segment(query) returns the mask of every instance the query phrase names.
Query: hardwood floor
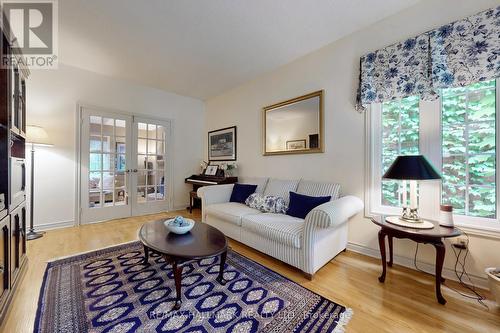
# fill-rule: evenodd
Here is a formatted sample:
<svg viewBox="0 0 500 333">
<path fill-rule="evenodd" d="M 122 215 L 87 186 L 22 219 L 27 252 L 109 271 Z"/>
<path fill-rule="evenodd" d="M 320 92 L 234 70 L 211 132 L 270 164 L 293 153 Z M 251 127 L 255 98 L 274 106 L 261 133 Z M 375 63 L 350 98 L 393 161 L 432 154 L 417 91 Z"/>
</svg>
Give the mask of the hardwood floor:
<svg viewBox="0 0 500 333">
<path fill-rule="evenodd" d="M 354 315 L 347 327 L 348 332 L 500 332 L 500 309 L 495 307 L 494 302 L 488 301 L 489 311 L 473 301 L 460 296 L 444 285 L 443 294 L 448 301 L 445 306 L 439 305 L 435 298 L 433 276 L 398 266 L 388 270 L 385 284 L 379 283 L 377 278 L 381 269 L 379 260 L 350 252 L 342 253 L 318 272 L 313 281 L 308 281 L 298 270 L 234 241 L 230 241 L 231 247 L 238 252 L 286 276 L 307 288 L 333 301 L 354 309 Z M 167 216 L 174 216 L 177 212 L 171 212 L 135 218 L 123 219 L 102 223 L 49 231 L 43 238 L 28 242 L 28 254 L 29 260 L 27 270 L 0 329 L 0 332 L 32 332 L 37 306 L 38 297 L 46 262 L 51 259 L 75 254 L 137 239 L 138 228 L 145 222 Z M 199 219 L 199 210 L 191 214 L 184 211 L 177 213 Z M 458 284 L 448 280 L 447 284 L 454 288 L 459 288 Z"/>
</svg>

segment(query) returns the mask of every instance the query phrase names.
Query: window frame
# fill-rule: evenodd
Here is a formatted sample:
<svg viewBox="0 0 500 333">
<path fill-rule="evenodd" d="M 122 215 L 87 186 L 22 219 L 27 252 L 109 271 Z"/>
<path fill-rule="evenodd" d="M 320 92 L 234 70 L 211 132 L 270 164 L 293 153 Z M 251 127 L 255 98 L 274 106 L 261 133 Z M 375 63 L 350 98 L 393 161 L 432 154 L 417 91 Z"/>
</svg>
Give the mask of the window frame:
<svg viewBox="0 0 500 333">
<path fill-rule="evenodd" d="M 365 216 L 381 215 L 401 215 L 401 208 L 382 205 L 381 190 L 382 164 L 381 160 L 382 148 L 382 126 L 381 121 L 382 103 L 373 103 L 365 114 L 365 203 Z M 432 101 L 426 101 L 420 100 L 419 105 L 420 118 L 419 129 L 419 153 L 425 155 L 438 170 L 442 171 L 442 98 Z M 500 99 L 500 79 L 496 79 L 496 176 L 496 218 L 486 218 L 454 214 L 455 225 L 473 232 L 477 231 L 482 234 L 493 234 L 500 237 Z M 419 212 L 421 216 L 435 220 L 439 218 L 439 209 L 441 202 L 441 194 L 442 188 L 441 181 L 421 181 L 419 189 L 420 194 L 419 203 Z"/>
</svg>

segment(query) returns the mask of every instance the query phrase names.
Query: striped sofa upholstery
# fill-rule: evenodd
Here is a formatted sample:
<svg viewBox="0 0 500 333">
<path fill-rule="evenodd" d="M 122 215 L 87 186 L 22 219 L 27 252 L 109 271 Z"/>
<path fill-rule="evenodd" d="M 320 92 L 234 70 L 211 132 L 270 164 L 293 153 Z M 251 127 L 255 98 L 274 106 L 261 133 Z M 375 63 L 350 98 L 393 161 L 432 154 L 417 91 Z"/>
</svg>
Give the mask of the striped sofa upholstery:
<svg viewBox="0 0 500 333">
<path fill-rule="evenodd" d="M 259 185 L 258 192 L 268 195 L 277 195 L 288 199 L 290 191 L 312 196 L 332 196 L 331 201 L 315 208 L 303 219 L 282 214 L 262 213 L 243 204 L 229 202 L 233 184 L 208 186 L 198 189 L 198 195 L 202 200 L 202 221 L 215 227 L 234 239 L 302 270 L 309 277 L 347 247 L 348 220 L 363 209 L 363 202 L 355 196 L 348 196 L 340 197 L 340 186 L 334 183 L 318 182 L 302 180 L 288 180 L 240 177 L 242 183 Z"/>
</svg>

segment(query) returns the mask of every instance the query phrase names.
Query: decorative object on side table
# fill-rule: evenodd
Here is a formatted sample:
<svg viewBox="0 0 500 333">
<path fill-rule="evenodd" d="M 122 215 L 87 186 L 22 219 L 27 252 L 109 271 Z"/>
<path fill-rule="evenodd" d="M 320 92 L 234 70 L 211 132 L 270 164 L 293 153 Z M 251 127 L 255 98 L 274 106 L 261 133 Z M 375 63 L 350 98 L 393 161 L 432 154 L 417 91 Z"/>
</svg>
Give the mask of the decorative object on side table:
<svg viewBox="0 0 500 333">
<path fill-rule="evenodd" d="M 208 132 L 208 155 L 209 161 L 235 161 L 237 156 L 237 130 L 236 126 L 225 128 Z"/>
<path fill-rule="evenodd" d="M 31 144 L 31 172 L 30 195 L 30 225 L 29 230 L 27 234 L 27 240 L 31 240 L 43 237 L 44 232 L 36 232 L 34 228 L 34 179 L 35 157 L 35 146 L 52 147 L 53 145 L 50 141 L 47 133 L 42 127 L 34 125 L 27 125 L 27 140 L 28 144 Z"/>
<path fill-rule="evenodd" d="M 176 234 L 185 234 L 190 231 L 193 227 L 195 222 L 191 219 L 188 219 L 181 216 L 176 216 L 175 218 L 166 220 L 164 223 L 168 230 Z"/>
<path fill-rule="evenodd" d="M 441 205 L 440 208 L 440 212 L 439 223 L 441 226 L 448 227 L 454 227 L 453 214 L 453 207 L 450 205 Z"/>
<path fill-rule="evenodd" d="M 458 228 L 442 227 L 436 222 L 432 222 L 434 228 L 426 230 L 403 227 L 392 223 L 388 223 L 386 216 L 375 216 L 370 219 L 373 223 L 381 227 L 378 236 L 380 250 L 381 254 L 383 271 L 378 281 L 384 283 L 386 274 L 386 253 L 385 238 L 387 235 L 389 247 L 389 260 L 388 265 L 392 268 L 393 260 L 393 238 L 405 239 L 409 239 L 418 243 L 431 244 L 436 248 L 435 281 L 436 296 L 439 303 L 444 305 L 446 301 L 441 293 L 441 283 L 445 281 L 442 277 L 442 271 L 445 255 L 445 247 L 442 239 L 460 236 L 462 233 Z"/>
<path fill-rule="evenodd" d="M 417 181 L 424 180 L 437 180 L 442 179 L 440 175 L 430 163 L 423 155 L 410 155 L 406 156 L 398 156 L 383 176 L 384 179 L 403 180 L 402 204 L 403 208 L 402 217 L 389 219 L 390 223 L 398 224 L 408 227 L 423 228 L 431 228 L 430 223 L 424 221 L 419 217 L 418 212 Z M 410 180 L 410 207 L 407 206 L 407 180 Z"/>
</svg>

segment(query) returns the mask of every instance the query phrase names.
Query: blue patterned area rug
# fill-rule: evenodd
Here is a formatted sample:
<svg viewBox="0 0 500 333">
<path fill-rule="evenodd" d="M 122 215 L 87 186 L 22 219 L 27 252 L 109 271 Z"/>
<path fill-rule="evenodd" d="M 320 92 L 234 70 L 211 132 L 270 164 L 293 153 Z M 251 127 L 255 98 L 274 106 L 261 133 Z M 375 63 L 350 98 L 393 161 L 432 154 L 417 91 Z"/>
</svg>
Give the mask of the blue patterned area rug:
<svg viewBox="0 0 500 333">
<path fill-rule="evenodd" d="M 223 286 L 215 280 L 219 270 L 217 257 L 185 263 L 182 280 L 183 302 L 180 310 L 172 311 L 175 299 L 175 289 L 171 267 L 157 254 L 150 255 L 150 264 L 143 264 L 144 255 L 141 243 L 134 242 L 58 260 L 48 263 L 41 289 L 34 331 L 45 332 L 207 332 L 342 332 L 352 314 L 351 310 L 330 301 L 312 292 L 255 262 L 229 249 L 224 276 L 228 282 Z"/>
</svg>

